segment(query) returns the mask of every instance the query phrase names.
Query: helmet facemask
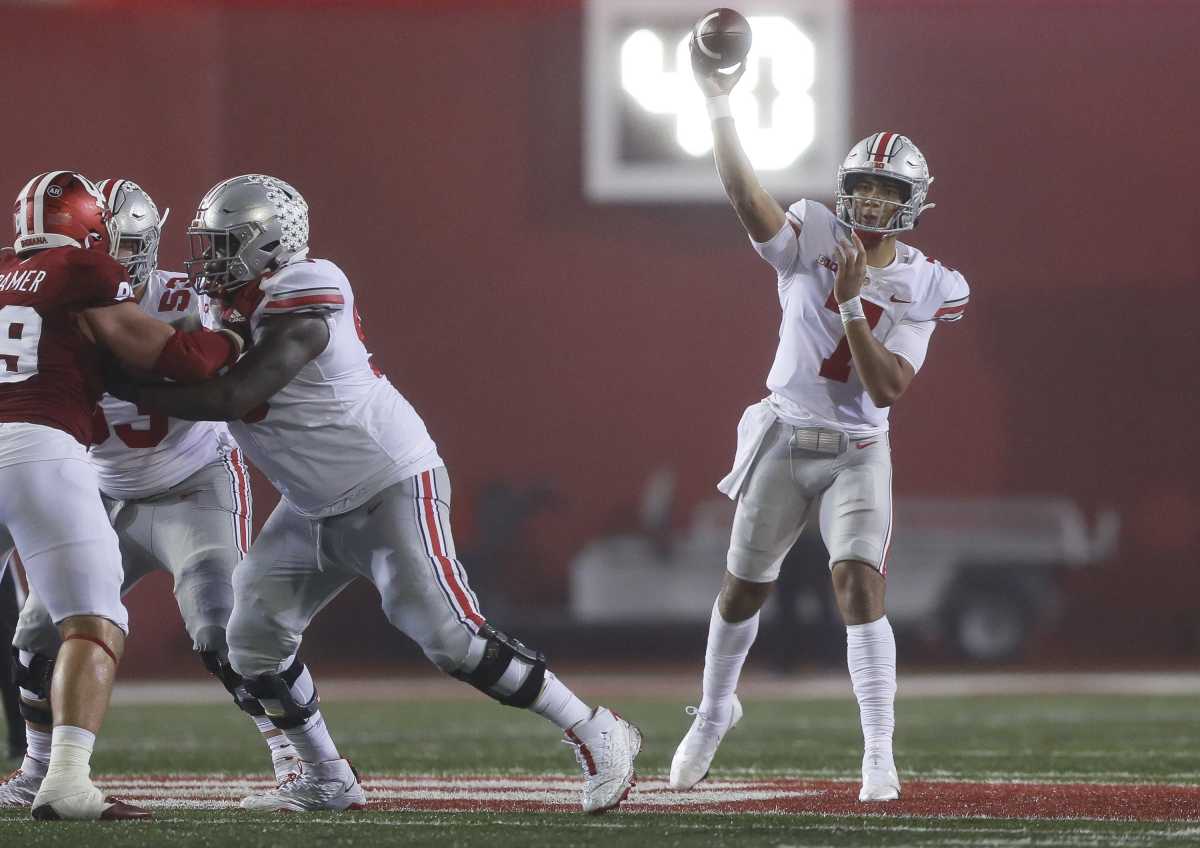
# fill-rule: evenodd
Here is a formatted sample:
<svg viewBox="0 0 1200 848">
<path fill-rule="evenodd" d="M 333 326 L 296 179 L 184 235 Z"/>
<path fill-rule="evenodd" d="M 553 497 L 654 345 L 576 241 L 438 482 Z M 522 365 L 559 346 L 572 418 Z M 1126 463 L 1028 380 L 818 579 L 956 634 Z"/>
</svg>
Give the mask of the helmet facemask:
<svg viewBox="0 0 1200 848">
<path fill-rule="evenodd" d="M 894 234 L 913 228 L 910 202 L 913 194 L 912 184 L 902 179 L 869 173 L 854 172 L 845 175 L 837 198 L 840 217 L 856 231 L 877 234 Z"/>
<path fill-rule="evenodd" d="M 253 276 L 240 256 L 242 245 L 248 240 L 252 240 L 255 233 L 243 233 L 239 236 L 238 231 L 245 230 L 253 226 L 248 224 L 229 230 L 191 227 L 187 230 L 190 246 L 190 257 L 183 262 L 194 287 L 200 293 L 215 296 L 238 289 L 251 281 Z"/>
<path fill-rule="evenodd" d="M 118 248 L 115 258 L 127 269 L 132 286 L 137 290 L 146 285 L 153 271 L 157 269 L 160 232 L 158 227 L 151 227 L 141 232 L 133 233 L 119 233 Z"/>
</svg>

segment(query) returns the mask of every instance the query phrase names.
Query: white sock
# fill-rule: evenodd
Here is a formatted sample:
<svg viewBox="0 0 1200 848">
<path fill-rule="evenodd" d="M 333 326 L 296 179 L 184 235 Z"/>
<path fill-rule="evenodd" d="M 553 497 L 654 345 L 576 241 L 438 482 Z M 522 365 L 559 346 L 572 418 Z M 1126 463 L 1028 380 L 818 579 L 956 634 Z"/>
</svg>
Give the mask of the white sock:
<svg viewBox="0 0 1200 848">
<path fill-rule="evenodd" d="M 90 759 L 95 741 L 95 734 L 82 728 L 64 725 L 53 728 L 52 737 L 51 757 L 46 774 L 46 781 L 74 779 L 81 776 L 86 780 L 90 774 Z"/>
<path fill-rule="evenodd" d="M 711 616 L 703 677 L 702 699 L 698 710 L 707 718 L 718 721 L 727 721 L 732 707 L 732 700 L 743 665 L 757 634 L 760 616 L 758 612 L 742 622 L 732 623 L 725 621 L 719 612 L 719 601 L 714 604 Z"/>
<path fill-rule="evenodd" d="M 546 718 L 564 731 L 591 716 L 593 710 L 582 701 L 551 672 L 547 670 L 541 692 L 530 708 L 531 711 Z"/>
<path fill-rule="evenodd" d="M 861 724 L 865 748 L 891 756 L 894 725 L 894 701 L 896 690 L 896 644 L 889 620 L 885 617 L 866 624 L 847 626 L 847 658 L 853 689 L 859 704 Z"/>
<path fill-rule="evenodd" d="M 300 759 L 297 751 L 285 734 L 281 731 L 265 716 L 255 716 L 253 719 L 257 728 L 268 745 L 273 767 L 277 780 L 282 780 L 292 769 L 295 760 Z"/>
<path fill-rule="evenodd" d="M 27 750 L 20 769 L 25 773 L 37 776 L 44 776 L 51 757 L 52 736 L 50 732 L 36 730 L 26 725 Z"/>
<path fill-rule="evenodd" d="M 340 759 L 340 756 L 319 710 L 306 720 L 303 725 L 285 731 L 286 737 L 294 747 L 297 755 L 304 762 L 317 763 Z"/>
</svg>

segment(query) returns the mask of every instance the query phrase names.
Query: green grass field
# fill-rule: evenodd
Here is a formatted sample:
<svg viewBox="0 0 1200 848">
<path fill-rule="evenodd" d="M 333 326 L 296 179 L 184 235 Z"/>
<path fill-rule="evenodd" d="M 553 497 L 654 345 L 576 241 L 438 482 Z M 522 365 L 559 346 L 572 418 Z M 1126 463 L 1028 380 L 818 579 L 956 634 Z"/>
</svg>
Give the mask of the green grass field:
<svg viewBox="0 0 1200 848">
<path fill-rule="evenodd" d="M 1193 805 L 1175 820 L 1143 821 L 1096 818 L 984 817 L 967 802 L 944 813 L 923 815 L 885 805 L 832 814 L 814 808 L 782 814 L 770 810 L 731 812 L 653 811 L 638 806 L 595 818 L 572 812 L 373 810 L 352 814 L 309 816 L 243 813 L 233 805 L 237 791 L 230 787 L 220 809 L 157 808 L 155 822 L 124 825 L 34 823 L 20 810 L 0 811 L 0 846 L 65 845 L 76 839 L 87 846 L 269 846 L 314 845 L 565 846 L 570 845 L 677 846 L 1107 845 L 1200 845 L 1200 825 Z M 1200 784 L 1200 725 L 1193 697 L 1006 697 L 901 699 L 898 703 L 897 759 L 902 779 L 918 789 L 905 792 L 905 801 L 929 788 L 925 781 L 974 781 L 1008 783 L 1168 784 L 1155 792 L 1194 796 Z M 511 776 L 516 780 L 553 780 L 564 786 L 578 775 L 573 759 L 554 729 L 536 717 L 479 699 L 418 702 L 325 702 L 325 714 L 340 747 L 360 768 L 370 792 L 373 776 Z M 250 723 L 230 706 L 113 707 L 93 763 L 101 786 L 105 775 L 212 774 L 267 777 L 268 758 Z M 861 747 L 856 711 L 850 699 L 802 700 L 747 699 L 745 721 L 727 739 L 714 763 L 713 782 L 760 781 L 797 777 L 834 781 L 856 780 Z M 646 742 L 638 766 L 645 781 L 629 799 L 632 803 L 666 772 L 674 747 L 687 725 L 682 702 L 620 698 L 609 702 L 643 730 Z"/>
</svg>

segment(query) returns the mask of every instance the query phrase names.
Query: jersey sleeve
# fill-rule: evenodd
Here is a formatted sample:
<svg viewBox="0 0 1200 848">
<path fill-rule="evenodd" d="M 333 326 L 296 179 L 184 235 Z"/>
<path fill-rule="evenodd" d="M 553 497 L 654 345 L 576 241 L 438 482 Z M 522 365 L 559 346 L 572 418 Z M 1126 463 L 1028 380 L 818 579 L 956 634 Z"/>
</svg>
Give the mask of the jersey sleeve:
<svg viewBox="0 0 1200 848">
<path fill-rule="evenodd" d="M 970 295 L 969 287 L 963 275 L 957 271 L 943 268 L 939 289 L 941 300 L 933 316 L 936 320 L 951 322 L 960 320 L 964 316 Z"/>
<path fill-rule="evenodd" d="M 801 235 L 805 217 L 806 201 L 801 200 L 792 205 L 785 213 L 785 221 L 778 232 L 766 242 L 757 242 L 751 239 L 751 243 L 757 253 L 777 271 L 781 278 L 789 272 L 795 264 L 800 254 Z"/>
<path fill-rule="evenodd" d="M 264 299 L 260 313 L 263 318 L 302 313 L 322 315 L 333 314 L 344 310 L 345 302 L 339 278 L 345 279 L 333 264 L 323 260 L 303 260 L 293 265 L 289 266 L 263 284 Z"/>
<path fill-rule="evenodd" d="M 937 322 L 933 320 L 922 321 L 903 319 L 895 326 L 884 341 L 884 347 L 891 352 L 902 357 L 912 365 L 915 373 L 921 369 L 927 353 L 929 342 Z"/>
<path fill-rule="evenodd" d="M 85 309 L 108 306 L 134 300 L 134 293 L 125 268 L 111 256 L 92 250 L 77 249 L 72 252 L 68 260 L 70 269 L 70 287 L 72 307 L 76 309 Z"/>
</svg>

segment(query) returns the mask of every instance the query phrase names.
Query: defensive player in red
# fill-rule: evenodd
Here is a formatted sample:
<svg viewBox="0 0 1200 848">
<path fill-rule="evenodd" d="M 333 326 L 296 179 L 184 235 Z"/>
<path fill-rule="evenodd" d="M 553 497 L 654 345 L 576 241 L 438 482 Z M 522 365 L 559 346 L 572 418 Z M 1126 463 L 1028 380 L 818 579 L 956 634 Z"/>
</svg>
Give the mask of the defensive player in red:
<svg viewBox="0 0 1200 848">
<path fill-rule="evenodd" d="M 129 625 L 120 597 L 122 570 L 118 541 L 101 502 L 96 472 L 85 452 L 92 439 L 93 414 L 103 389 L 102 357 L 110 354 L 127 367 L 182 382 L 204 379 L 233 364 L 243 345 L 233 333 L 198 330 L 183 333 L 145 314 L 136 304 L 126 269 L 113 258 L 117 241 L 111 214 L 100 191 L 85 177 L 73 171 L 51 171 L 32 178 L 19 193 L 14 209 L 15 249 L 0 251 L 0 529 L 12 537 L 32 587 L 45 604 L 64 641 L 52 676 L 53 724 L 50 765 L 31 808 L 34 819 L 121 819 L 149 817 L 149 812 L 104 796 L 90 780 L 90 755 L 105 712 Z"/>
</svg>

